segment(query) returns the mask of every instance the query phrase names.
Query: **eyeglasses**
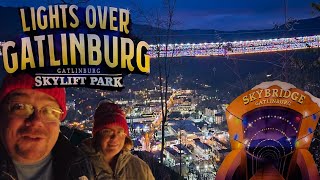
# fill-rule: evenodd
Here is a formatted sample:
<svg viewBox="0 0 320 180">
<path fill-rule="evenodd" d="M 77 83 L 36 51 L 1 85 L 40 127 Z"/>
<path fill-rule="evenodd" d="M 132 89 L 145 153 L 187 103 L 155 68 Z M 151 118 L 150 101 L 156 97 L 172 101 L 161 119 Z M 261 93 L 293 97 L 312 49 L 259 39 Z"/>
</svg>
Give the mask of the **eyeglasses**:
<svg viewBox="0 0 320 180">
<path fill-rule="evenodd" d="M 25 103 L 17 102 L 8 102 L 8 112 L 10 116 L 14 116 L 26 119 L 31 117 L 34 113 L 36 108 L 33 105 Z M 63 114 L 63 111 L 60 109 L 55 107 L 49 106 L 45 106 L 40 109 L 38 109 L 39 114 L 40 114 L 44 122 L 60 122 L 60 120 Z"/>
<path fill-rule="evenodd" d="M 126 136 L 126 134 L 123 129 L 119 130 L 118 130 L 105 129 L 101 131 L 102 136 L 109 138 L 113 136 L 117 136 L 122 137 Z"/>
</svg>

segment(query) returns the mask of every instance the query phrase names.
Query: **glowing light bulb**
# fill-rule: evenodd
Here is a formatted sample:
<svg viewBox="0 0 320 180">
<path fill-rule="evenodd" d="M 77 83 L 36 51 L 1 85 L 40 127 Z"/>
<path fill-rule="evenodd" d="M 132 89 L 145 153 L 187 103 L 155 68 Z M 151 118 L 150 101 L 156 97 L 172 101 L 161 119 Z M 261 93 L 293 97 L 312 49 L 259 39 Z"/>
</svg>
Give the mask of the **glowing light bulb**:
<svg viewBox="0 0 320 180">
<path fill-rule="evenodd" d="M 244 144 L 247 145 L 248 141 L 248 139 L 245 139 Z"/>
<path fill-rule="evenodd" d="M 234 140 L 238 140 L 238 134 L 235 134 L 234 136 Z"/>
<path fill-rule="evenodd" d="M 316 120 L 317 118 L 316 114 L 313 114 L 312 116 L 313 120 Z"/>
</svg>

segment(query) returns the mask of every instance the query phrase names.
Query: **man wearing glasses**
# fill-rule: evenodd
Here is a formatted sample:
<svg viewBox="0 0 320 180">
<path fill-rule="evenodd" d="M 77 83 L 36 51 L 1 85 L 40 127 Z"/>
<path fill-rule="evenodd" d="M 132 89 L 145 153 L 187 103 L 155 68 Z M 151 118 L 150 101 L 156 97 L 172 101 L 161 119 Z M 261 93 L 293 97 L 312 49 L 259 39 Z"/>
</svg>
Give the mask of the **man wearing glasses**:
<svg viewBox="0 0 320 180">
<path fill-rule="evenodd" d="M 33 76 L 26 74 L 20 74 L 16 75 L 8 75 L 4 80 L 0 92 L 0 105 L 1 117 L 0 134 L 1 138 L 0 149 L 0 179 L 43 179 L 47 180 L 56 179 L 92 179 L 93 176 L 92 167 L 88 159 L 76 147 L 72 146 L 64 136 L 60 134 L 60 122 L 66 117 L 66 96 L 64 88 L 34 89 L 33 88 L 35 82 Z"/>
</svg>

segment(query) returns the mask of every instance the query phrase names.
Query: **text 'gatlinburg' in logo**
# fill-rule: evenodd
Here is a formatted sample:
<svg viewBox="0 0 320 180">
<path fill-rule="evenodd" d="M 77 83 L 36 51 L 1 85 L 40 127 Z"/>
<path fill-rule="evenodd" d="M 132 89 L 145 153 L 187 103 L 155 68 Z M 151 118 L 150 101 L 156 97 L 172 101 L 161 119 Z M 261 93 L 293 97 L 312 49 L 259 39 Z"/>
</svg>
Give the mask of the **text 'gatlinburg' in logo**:
<svg viewBox="0 0 320 180">
<path fill-rule="evenodd" d="M 119 89 L 123 88 L 123 83 L 122 79 L 123 75 L 132 73 L 145 74 L 150 74 L 150 57 L 146 54 L 149 46 L 145 41 L 141 41 L 130 34 L 131 28 L 131 23 L 130 12 L 125 9 L 103 6 L 99 6 L 95 7 L 90 5 L 86 7 L 79 7 L 75 5 L 51 5 L 47 7 L 42 6 L 38 7 L 19 8 L 19 12 L 23 34 L 16 41 L 8 41 L 2 45 L 3 61 L 3 65 L 6 72 L 11 73 L 22 71 L 34 71 L 36 75 L 35 79 L 37 87 L 51 86 L 82 86 L 106 89 Z"/>
</svg>

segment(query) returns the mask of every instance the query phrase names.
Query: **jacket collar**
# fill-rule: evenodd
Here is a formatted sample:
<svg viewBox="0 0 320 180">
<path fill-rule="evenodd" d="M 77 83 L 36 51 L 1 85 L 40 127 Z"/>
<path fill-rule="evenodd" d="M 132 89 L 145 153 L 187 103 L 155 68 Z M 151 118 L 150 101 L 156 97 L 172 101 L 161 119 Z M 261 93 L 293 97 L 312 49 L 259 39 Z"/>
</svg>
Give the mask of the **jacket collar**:
<svg viewBox="0 0 320 180">
<path fill-rule="evenodd" d="M 14 165 L 5 148 L 1 141 L 0 144 L 0 179 L 7 177 L 4 179 L 17 179 L 17 176 Z"/>
<path fill-rule="evenodd" d="M 54 178 L 57 179 L 67 179 L 67 177 L 69 169 L 65 167 L 70 167 L 71 163 L 76 163 L 81 160 L 83 156 L 79 155 L 79 151 L 77 151 L 76 147 L 72 146 L 70 142 L 60 133 L 57 141 L 52 151 L 53 163 L 53 171 L 56 177 Z M 15 168 L 13 163 L 2 143 L 0 143 L 0 178 L 1 180 L 2 176 L 8 177 L 5 179 L 17 179 L 17 176 Z"/>
<path fill-rule="evenodd" d="M 88 156 L 91 160 L 95 168 L 97 174 L 103 173 L 104 172 L 110 175 L 114 174 L 118 175 L 129 161 L 131 156 L 131 153 L 128 151 L 121 151 L 118 157 L 115 169 L 115 172 L 113 172 L 110 166 L 106 164 L 103 158 L 103 154 L 101 152 L 97 152 L 94 148 L 92 143 L 93 139 L 91 138 L 87 138 L 89 139 L 86 139 L 79 145 L 80 149 L 84 151 Z"/>
<path fill-rule="evenodd" d="M 53 161 L 53 171 L 55 175 L 55 179 L 67 179 L 69 169 L 65 167 L 70 167 L 72 164 L 77 163 L 82 160 L 83 160 L 84 156 L 78 151 L 76 147 L 72 145 L 66 137 L 60 133 L 57 142 L 54 147 L 52 151 Z"/>
</svg>

